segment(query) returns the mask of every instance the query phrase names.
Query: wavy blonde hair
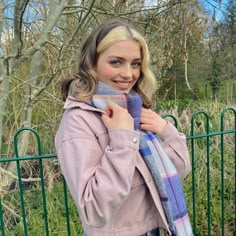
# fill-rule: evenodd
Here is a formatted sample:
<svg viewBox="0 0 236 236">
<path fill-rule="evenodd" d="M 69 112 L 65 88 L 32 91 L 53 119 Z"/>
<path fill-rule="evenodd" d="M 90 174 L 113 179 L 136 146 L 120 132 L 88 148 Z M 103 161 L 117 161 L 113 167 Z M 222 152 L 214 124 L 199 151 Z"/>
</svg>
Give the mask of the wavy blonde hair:
<svg viewBox="0 0 236 236">
<path fill-rule="evenodd" d="M 96 92 L 97 88 L 99 82 L 94 69 L 97 63 L 99 55 L 107 49 L 113 44 L 120 41 L 125 40 L 133 40 L 139 43 L 141 50 L 142 59 L 141 64 L 141 74 L 139 79 L 135 85 L 134 88 L 137 92 L 143 98 L 144 106 L 150 108 L 152 103 L 151 102 L 151 98 L 156 88 L 156 81 L 154 76 L 150 69 L 149 64 L 149 51 L 145 40 L 142 35 L 138 33 L 135 29 L 128 24 L 119 20 L 112 20 L 104 23 L 99 26 L 96 30 L 92 32 L 84 42 L 81 49 L 79 66 L 78 73 L 74 75 L 72 79 L 69 80 L 62 85 L 62 92 L 64 96 L 64 99 L 69 95 L 78 97 L 82 100 L 86 100 L 91 98 Z"/>
</svg>

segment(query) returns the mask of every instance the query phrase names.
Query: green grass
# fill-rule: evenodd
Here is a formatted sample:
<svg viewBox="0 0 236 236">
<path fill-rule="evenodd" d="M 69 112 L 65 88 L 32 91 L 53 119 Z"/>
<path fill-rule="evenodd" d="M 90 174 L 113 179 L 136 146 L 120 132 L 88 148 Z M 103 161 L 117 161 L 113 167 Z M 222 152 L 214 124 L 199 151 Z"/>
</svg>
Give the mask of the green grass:
<svg viewBox="0 0 236 236">
<path fill-rule="evenodd" d="M 63 183 L 57 182 L 50 191 L 47 191 L 46 194 L 47 207 L 48 219 L 49 235 L 67 235 L 66 214 L 64 200 Z M 29 190 L 24 191 L 24 196 L 26 213 L 27 217 L 27 227 L 29 235 L 40 236 L 45 235 L 45 231 L 44 214 L 42 200 L 41 189 L 39 186 Z M 8 214 L 5 215 L 5 224 L 8 223 L 5 227 L 9 229 L 6 230 L 8 231 L 6 235 L 15 235 L 19 236 L 24 235 L 24 230 L 23 223 L 20 218 L 13 215 L 4 211 Z M 78 215 L 77 210 L 71 197 L 69 193 L 68 198 L 70 225 L 71 235 L 82 235 L 82 229 L 80 224 Z M 4 200 L 15 212 L 21 215 L 20 210 L 20 202 L 18 190 L 14 192 L 5 197 Z"/>
<path fill-rule="evenodd" d="M 208 234 L 208 218 L 211 217 L 210 225 L 211 229 L 211 235 L 221 235 L 222 221 L 222 216 L 221 218 L 222 210 L 221 197 L 222 191 L 221 180 L 222 174 L 220 149 L 215 148 L 217 144 L 211 144 L 210 151 L 209 162 L 207 164 L 206 147 L 204 147 L 202 142 L 195 142 L 195 163 L 193 169 L 195 172 L 195 185 L 194 185 L 196 200 L 196 210 L 195 214 L 196 218 L 196 235 L 203 236 Z M 235 190 L 234 186 L 235 182 L 235 152 L 234 148 L 230 145 L 225 144 L 224 165 L 224 212 L 224 219 L 225 235 L 235 235 Z M 192 220 L 193 219 L 192 184 L 192 172 L 184 182 L 184 187 L 190 215 Z M 207 178 L 207 166 L 209 163 L 210 174 L 210 182 Z M 209 191 L 209 206 L 208 203 L 208 189 Z M 190 155 L 191 153 L 191 148 L 189 145 Z M 208 206 L 210 207 L 208 213 Z M 217 139 L 216 137 L 211 139 Z"/>
</svg>

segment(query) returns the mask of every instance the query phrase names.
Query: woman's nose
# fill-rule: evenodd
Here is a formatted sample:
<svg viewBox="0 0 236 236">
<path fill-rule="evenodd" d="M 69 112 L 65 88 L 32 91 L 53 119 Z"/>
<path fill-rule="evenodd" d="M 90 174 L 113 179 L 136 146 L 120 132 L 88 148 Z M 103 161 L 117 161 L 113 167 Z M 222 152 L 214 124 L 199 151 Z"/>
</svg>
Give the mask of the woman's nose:
<svg viewBox="0 0 236 236">
<path fill-rule="evenodd" d="M 132 70 L 131 66 L 127 65 L 128 66 L 124 66 L 122 69 L 121 73 L 120 73 L 123 78 L 128 78 L 126 79 L 132 78 Z"/>
</svg>

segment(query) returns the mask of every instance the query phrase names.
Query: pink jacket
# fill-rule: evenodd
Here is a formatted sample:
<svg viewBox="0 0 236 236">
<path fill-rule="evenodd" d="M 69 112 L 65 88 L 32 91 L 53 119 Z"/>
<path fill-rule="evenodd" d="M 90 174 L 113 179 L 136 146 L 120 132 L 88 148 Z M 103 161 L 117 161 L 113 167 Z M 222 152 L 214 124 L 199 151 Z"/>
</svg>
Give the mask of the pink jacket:
<svg viewBox="0 0 236 236">
<path fill-rule="evenodd" d="M 151 175 L 139 153 L 139 133 L 134 131 L 115 129 L 107 130 L 100 118 L 102 111 L 82 102 L 77 101 L 75 98 L 69 97 L 64 105 L 65 111 L 55 139 L 55 144 L 61 169 L 73 198 L 76 204 L 83 227 L 86 233 L 93 236 L 136 236 L 141 235 L 157 227 L 162 227 L 168 230 L 168 226 L 163 209 L 161 205 L 160 198 L 155 186 Z M 190 170 L 190 162 L 187 148 L 185 135 L 179 133 L 173 125 L 169 123 L 165 129 L 159 136 L 162 146 L 176 167 L 182 180 L 187 175 Z"/>
</svg>

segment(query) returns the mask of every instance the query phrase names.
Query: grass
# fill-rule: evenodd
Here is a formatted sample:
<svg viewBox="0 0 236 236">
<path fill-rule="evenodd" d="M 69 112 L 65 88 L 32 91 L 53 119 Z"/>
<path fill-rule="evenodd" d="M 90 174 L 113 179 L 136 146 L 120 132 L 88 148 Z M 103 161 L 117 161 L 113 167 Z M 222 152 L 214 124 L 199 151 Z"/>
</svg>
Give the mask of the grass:
<svg viewBox="0 0 236 236">
<path fill-rule="evenodd" d="M 67 235 L 66 212 L 65 208 L 64 199 L 63 184 L 60 182 L 56 182 L 51 190 L 46 192 L 47 212 L 48 221 L 49 235 Z M 40 236 L 45 235 L 45 224 L 44 220 L 45 214 L 43 208 L 41 189 L 39 185 L 29 190 L 24 191 L 24 199 L 27 218 L 27 228 L 29 235 Z M 8 215 L 5 215 L 5 226 L 7 229 L 7 235 L 15 235 L 19 236 L 24 235 L 24 228 L 22 220 L 20 218 L 8 213 Z M 69 209 L 70 225 L 71 235 L 82 235 L 82 229 L 79 220 L 78 213 L 70 194 L 68 194 L 68 203 Z M 4 200 L 16 213 L 20 215 L 20 204 L 19 193 L 15 190 L 11 195 L 7 195 Z"/>
<path fill-rule="evenodd" d="M 235 190 L 234 186 L 235 182 L 235 149 L 230 145 L 225 144 L 224 165 L 224 170 L 221 167 L 221 157 L 220 150 L 216 148 L 216 143 L 211 145 L 210 149 L 209 162 L 207 162 L 206 147 L 203 147 L 201 142 L 196 142 L 195 145 L 195 156 L 194 154 L 195 162 L 193 168 L 195 179 L 194 185 L 193 186 L 191 175 L 184 182 L 184 186 L 191 219 L 193 219 L 193 200 L 192 202 L 193 193 L 192 189 L 194 188 L 196 199 L 195 205 L 196 209 L 195 213 L 196 221 L 196 235 L 202 235 L 200 236 L 208 235 L 208 231 L 211 228 L 211 235 L 221 235 L 222 223 L 222 207 L 224 210 L 224 225 L 225 229 L 224 231 L 225 235 L 235 235 Z M 222 192 L 221 179 L 223 170 L 224 172 L 224 206 L 222 206 L 222 201 L 221 196 Z M 208 167 L 210 171 L 210 176 L 207 175 Z M 208 219 L 210 219 L 210 228 L 208 224 Z M 213 140 L 218 138 L 214 137 Z M 191 150 L 190 146 L 188 150 Z"/>
</svg>

